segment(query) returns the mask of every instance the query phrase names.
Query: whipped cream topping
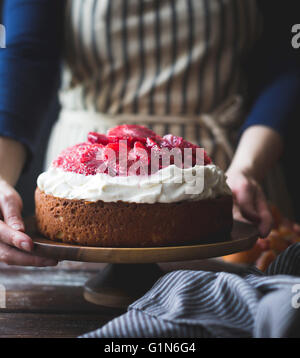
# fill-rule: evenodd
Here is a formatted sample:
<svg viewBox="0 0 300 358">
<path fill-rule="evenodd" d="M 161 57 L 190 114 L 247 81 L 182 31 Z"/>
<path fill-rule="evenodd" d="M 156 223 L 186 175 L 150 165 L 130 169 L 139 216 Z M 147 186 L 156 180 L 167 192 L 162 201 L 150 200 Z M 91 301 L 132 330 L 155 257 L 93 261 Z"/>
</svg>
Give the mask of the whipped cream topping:
<svg viewBox="0 0 300 358">
<path fill-rule="evenodd" d="M 182 169 L 172 165 L 161 170 L 149 176 L 112 176 L 101 173 L 94 175 L 87 176 L 80 174 L 65 171 L 60 168 L 52 166 L 45 172 L 39 175 L 37 182 L 38 188 L 47 194 L 60 198 L 82 200 L 94 202 L 100 200 L 107 202 L 114 202 L 121 201 L 135 203 L 169 203 L 190 200 L 196 200 L 211 199 L 223 195 L 231 195 L 231 191 L 226 182 L 226 176 L 222 170 L 215 165 L 210 164 L 205 166 L 196 166 L 192 168 Z"/>
</svg>

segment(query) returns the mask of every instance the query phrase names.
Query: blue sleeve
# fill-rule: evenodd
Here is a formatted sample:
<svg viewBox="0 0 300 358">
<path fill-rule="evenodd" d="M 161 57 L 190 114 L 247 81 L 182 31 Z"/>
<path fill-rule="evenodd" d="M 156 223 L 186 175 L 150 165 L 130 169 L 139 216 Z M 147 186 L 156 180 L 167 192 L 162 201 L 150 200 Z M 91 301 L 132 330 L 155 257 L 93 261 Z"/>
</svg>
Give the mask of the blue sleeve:
<svg viewBox="0 0 300 358">
<path fill-rule="evenodd" d="M 6 48 L 0 50 L 0 135 L 15 139 L 23 143 L 28 150 L 29 159 L 35 150 L 36 138 L 43 117 L 57 87 L 60 69 L 61 43 L 63 28 L 63 0 L 5 0 L 3 7 L 3 21 L 6 28 Z"/>
<path fill-rule="evenodd" d="M 265 0 L 260 0 L 261 11 L 263 16 L 264 28 L 261 38 L 249 59 L 249 64 L 247 70 L 249 76 L 250 90 L 250 95 L 252 102 L 248 116 L 242 128 L 242 131 L 253 125 L 264 125 L 272 128 L 285 137 L 287 130 L 291 124 L 300 114 L 300 69 L 299 54 L 296 50 L 292 48 L 291 42 L 292 36 L 291 29 L 293 24 L 297 23 L 298 10 L 299 4 L 295 1 L 291 0 L 288 5 L 285 1 L 272 2 L 272 4 Z"/>
</svg>

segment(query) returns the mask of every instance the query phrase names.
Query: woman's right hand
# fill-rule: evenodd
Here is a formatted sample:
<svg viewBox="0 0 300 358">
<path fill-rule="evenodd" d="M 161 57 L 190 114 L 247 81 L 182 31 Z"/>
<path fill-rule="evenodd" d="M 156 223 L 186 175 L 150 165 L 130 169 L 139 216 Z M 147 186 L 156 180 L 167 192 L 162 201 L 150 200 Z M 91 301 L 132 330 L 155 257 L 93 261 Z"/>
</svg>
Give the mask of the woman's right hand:
<svg viewBox="0 0 300 358">
<path fill-rule="evenodd" d="M 22 199 L 15 189 L 6 181 L 0 178 L 0 212 L 1 216 L 0 225 L 0 261 L 10 265 L 37 266 L 41 267 L 48 266 L 53 266 L 57 264 L 56 260 L 36 256 L 32 253 L 34 245 L 30 237 L 24 233 L 25 229 L 24 223 L 21 215 L 22 205 Z"/>
</svg>

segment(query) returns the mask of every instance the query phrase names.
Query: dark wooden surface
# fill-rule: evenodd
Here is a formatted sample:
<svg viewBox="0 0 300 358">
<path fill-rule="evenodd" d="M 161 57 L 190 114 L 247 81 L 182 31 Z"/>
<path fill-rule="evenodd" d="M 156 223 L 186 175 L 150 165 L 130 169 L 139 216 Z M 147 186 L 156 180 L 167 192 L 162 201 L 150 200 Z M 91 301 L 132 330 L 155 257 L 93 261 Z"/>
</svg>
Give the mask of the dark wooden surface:
<svg viewBox="0 0 300 358">
<path fill-rule="evenodd" d="M 53 268 L 25 268 L 0 264 L 0 284 L 6 288 L 6 308 L 0 308 L 0 337 L 24 337 L 59 338 L 76 337 L 81 334 L 98 328 L 122 312 L 94 305 L 84 300 L 82 292 L 85 281 L 97 273 L 101 264 L 94 267 L 78 263 L 68 263 L 64 262 Z"/>
<path fill-rule="evenodd" d="M 89 331 L 99 328 L 118 315 L 122 314 L 124 310 L 108 308 L 95 305 L 84 300 L 83 295 L 83 284 L 106 265 L 100 264 L 73 262 L 63 261 L 57 267 L 49 268 L 30 268 L 4 265 L 0 263 L 0 284 L 6 288 L 6 308 L 0 308 L 0 338 L 62 338 L 75 337 Z M 196 261 L 162 264 L 160 265 L 164 272 L 181 268 L 190 269 L 221 270 L 234 272 L 241 268 L 223 263 L 218 260 L 202 260 Z"/>
</svg>

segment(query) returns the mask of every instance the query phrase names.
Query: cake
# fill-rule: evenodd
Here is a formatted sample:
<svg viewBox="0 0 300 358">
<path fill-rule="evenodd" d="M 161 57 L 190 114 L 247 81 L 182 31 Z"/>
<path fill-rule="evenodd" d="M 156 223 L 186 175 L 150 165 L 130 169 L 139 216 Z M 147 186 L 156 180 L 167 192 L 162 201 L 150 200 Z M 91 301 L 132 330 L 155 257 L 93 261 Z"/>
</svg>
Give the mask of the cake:
<svg viewBox="0 0 300 358">
<path fill-rule="evenodd" d="M 226 239 L 232 228 L 232 193 L 227 184 L 224 172 L 213 163 L 204 150 L 180 137 L 169 134 L 161 137 L 151 130 L 142 126 L 130 125 L 122 125 L 111 129 L 105 134 L 90 132 L 86 142 L 77 144 L 62 151 L 47 170 L 38 177 L 35 198 L 37 228 L 41 234 L 52 240 L 89 246 L 116 247 L 150 247 L 196 243 L 209 243 Z"/>
</svg>

